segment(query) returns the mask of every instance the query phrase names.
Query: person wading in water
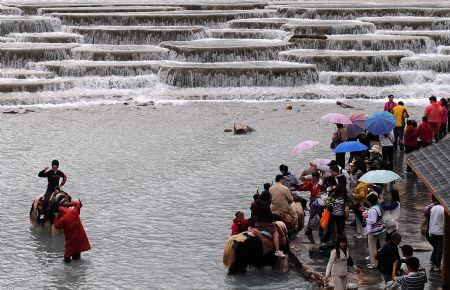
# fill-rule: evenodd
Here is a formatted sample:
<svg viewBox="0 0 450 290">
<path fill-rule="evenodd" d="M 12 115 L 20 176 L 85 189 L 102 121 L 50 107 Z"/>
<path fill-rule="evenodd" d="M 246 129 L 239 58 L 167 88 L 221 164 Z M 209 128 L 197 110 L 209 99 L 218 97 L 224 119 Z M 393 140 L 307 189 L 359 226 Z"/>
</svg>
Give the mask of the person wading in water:
<svg viewBox="0 0 450 290">
<path fill-rule="evenodd" d="M 51 164 L 53 169 L 49 170 L 48 171 L 49 167 L 46 167 L 41 171 L 38 174 L 39 177 L 45 177 L 48 179 L 48 183 L 46 192 L 44 196 L 42 208 L 39 217 L 38 222 L 43 223 L 47 217 L 48 211 L 48 205 L 51 194 L 55 191 L 57 187 L 62 186 L 67 182 L 67 176 L 62 171 L 58 170 L 59 166 L 59 160 L 53 160 Z M 59 183 L 60 177 L 63 179 L 60 185 Z"/>
</svg>

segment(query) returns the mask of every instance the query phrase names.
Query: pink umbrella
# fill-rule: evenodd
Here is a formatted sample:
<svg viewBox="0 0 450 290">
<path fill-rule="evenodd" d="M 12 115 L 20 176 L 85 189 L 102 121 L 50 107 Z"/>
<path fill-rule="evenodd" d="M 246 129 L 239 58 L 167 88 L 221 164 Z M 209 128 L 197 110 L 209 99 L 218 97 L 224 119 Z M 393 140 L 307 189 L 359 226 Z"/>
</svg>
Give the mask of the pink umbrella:
<svg viewBox="0 0 450 290">
<path fill-rule="evenodd" d="M 364 131 L 367 117 L 365 114 L 353 114 L 349 117 L 352 122 L 352 124 L 350 124 L 346 125 L 347 130 L 347 134 L 349 138 L 354 138 L 356 137 Z"/>
<path fill-rule="evenodd" d="M 291 151 L 291 155 L 293 156 L 298 155 L 303 152 L 311 149 L 315 146 L 319 144 L 321 142 L 311 140 L 307 140 L 307 141 L 302 142 L 295 146 Z"/>
<path fill-rule="evenodd" d="M 352 122 L 349 117 L 339 113 L 330 113 L 321 117 L 321 119 L 322 119 L 329 122 L 337 124 L 352 124 Z"/>
</svg>

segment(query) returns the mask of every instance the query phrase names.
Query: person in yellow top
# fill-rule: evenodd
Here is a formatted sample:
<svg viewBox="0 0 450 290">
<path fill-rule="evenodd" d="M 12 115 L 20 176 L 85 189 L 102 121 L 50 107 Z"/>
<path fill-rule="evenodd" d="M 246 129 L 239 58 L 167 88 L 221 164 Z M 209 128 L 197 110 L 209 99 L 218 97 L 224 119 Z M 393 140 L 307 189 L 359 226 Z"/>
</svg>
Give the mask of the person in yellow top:
<svg viewBox="0 0 450 290">
<path fill-rule="evenodd" d="M 404 130 L 406 122 L 405 119 L 409 118 L 408 112 L 407 111 L 402 101 L 401 101 L 392 109 L 392 113 L 396 118 L 396 126 L 394 129 L 394 149 L 396 149 L 398 144 L 399 145 L 400 151 L 404 151 L 404 146 L 401 141 L 403 140 Z"/>
</svg>

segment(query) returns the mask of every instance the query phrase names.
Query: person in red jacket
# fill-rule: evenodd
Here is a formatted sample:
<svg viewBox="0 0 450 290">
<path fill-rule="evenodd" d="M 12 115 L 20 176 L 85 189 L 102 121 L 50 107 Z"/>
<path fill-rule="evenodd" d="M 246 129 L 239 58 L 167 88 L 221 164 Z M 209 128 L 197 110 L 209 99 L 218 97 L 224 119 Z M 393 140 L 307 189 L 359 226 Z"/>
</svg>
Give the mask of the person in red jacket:
<svg viewBox="0 0 450 290">
<path fill-rule="evenodd" d="M 439 131 L 441 126 L 443 110 L 440 103 L 436 101 L 438 99 L 434 96 L 429 97 L 430 104 L 426 106 L 424 113 L 424 115 L 428 117 L 428 121 L 433 131 L 436 143 L 439 139 Z"/>
<path fill-rule="evenodd" d="M 417 146 L 417 142 L 419 135 L 417 127 L 417 123 L 416 122 L 412 120 L 408 120 L 403 140 L 403 144 L 405 148 L 405 153 L 407 154 L 416 150 Z M 406 171 L 408 172 L 412 172 L 411 166 L 407 165 Z"/>
<path fill-rule="evenodd" d="M 312 180 L 308 181 L 303 184 L 295 186 L 298 191 L 310 191 L 310 218 L 308 224 L 307 229 L 305 232 L 306 235 L 311 235 L 312 233 L 312 228 L 313 230 L 312 223 L 313 219 L 318 213 L 318 209 L 313 206 L 314 201 L 316 201 L 320 196 L 320 194 L 322 190 L 322 184 L 319 171 L 316 171 L 312 173 Z M 304 177 L 299 178 L 303 181 L 304 181 Z"/>
<path fill-rule="evenodd" d="M 78 260 L 81 256 L 81 252 L 87 251 L 91 249 L 90 244 L 79 216 L 80 214 L 80 209 L 82 206 L 81 202 L 72 201 L 71 203 L 66 203 L 59 207 L 59 214 L 56 214 L 54 222 L 55 227 L 59 229 L 64 229 L 65 240 L 64 255 L 64 261 L 69 263 L 71 259 Z"/>
<path fill-rule="evenodd" d="M 433 130 L 432 128 L 428 122 L 428 117 L 423 115 L 421 124 L 419 125 L 417 129 L 420 140 L 420 146 L 417 147 L 420 148 L 426 147 L 431 144 L 431 141 L 433 137 Z"/>
<path fill-rule="evenodd" d="M 248 219 L 246 219 L 243 212 L 239 211 L 237 211 L 233 220 L 232 226 L 231 227 L 231 231 L 232 229 L 231 235 L 236 235 L 240 233 L 248 230 Z"/>
</svg>

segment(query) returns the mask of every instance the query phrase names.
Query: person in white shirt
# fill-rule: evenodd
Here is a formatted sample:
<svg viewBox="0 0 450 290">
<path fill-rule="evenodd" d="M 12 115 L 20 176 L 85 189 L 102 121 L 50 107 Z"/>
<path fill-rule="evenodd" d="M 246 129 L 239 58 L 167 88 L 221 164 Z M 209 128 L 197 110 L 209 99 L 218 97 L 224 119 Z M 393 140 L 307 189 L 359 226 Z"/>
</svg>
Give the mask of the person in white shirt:
<svg viewBox="0 0 450 290">
<path fill-rule="evenodd" d="M 429 228 L 429 233 L 432 243 L 433 249 L 431 259 L 433 266 L 431 270 L 436 271 L 440 271 L 441 262 L 443 251 L 443 245 L 444 223 L 444 209 L 442 205 L 438 204 L 432 208 L 430 213 Z M 435 200 L 434 195 L 432 200 Z"/>
<path fill-rule="evenodd" d="M 394 143 L 395 139 L 393 131 L 392 131 L 387 134 L 385 134 L 379 135 L 379 139 L 383 154 L 383 159 L 387 169 L 392 170 L 393 168 Z"/>
<path fill-rule="evenodd" d="M 355 266 L 347 248 L 347 240 L 345 236 L 338 236 L 335 247 L 331 252 L 329 261 L 327 265 L 326 272 L 324 278 L 326 283 L 331 275 L 332 277 L 335 290 L 343 290 L 347 289 L 347 276 L 348 272 L 347 267 L 348 266 L 352 267 L 357 273 L 360 273 L 359 269 Z"/>
</svg>

